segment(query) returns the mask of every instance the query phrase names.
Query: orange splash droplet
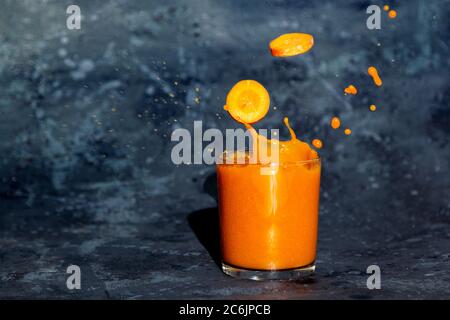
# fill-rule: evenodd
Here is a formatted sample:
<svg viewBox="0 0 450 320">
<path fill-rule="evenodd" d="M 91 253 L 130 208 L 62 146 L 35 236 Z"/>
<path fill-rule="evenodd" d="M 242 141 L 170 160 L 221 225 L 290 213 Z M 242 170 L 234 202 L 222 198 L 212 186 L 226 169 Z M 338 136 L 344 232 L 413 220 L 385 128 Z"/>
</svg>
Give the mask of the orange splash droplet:
<svg viewBox="0 0 450 320">
<path fill-rule="evenodd" d="M 347 128 L 344 130 L 344 132 L 346 135 L 350 135 L 352 133 L 351 129 Z"/>
<path fill-rule="evenodd" d="M 384 11 L 388 11 L 390 7 L 388 6 L 390 5 L 384 5 L 383 7 Z"/>
<path fill-rule="evenodd" d="M 330 124 L 333 129 L 338 129 L 340 127 L 341 123 L 339 118 L 337 117 L 333 117 Z"/>
<path fill-rule="evenodd" d="M 350 85 L 344 89 L 345 94 L 347 94 L 356 95 L 358 91 L 356 87 L 354 85 Z"/>
<path fill-rule="evenodd" d="M 283 122 L 284 120 L 284 123 L 288 129 L 290 133 L 291 137 L 292 140 L 296 140 L 296 136 L 295 132 L 292 128 L 289 123 L 288 117 L 284 117 Z"/>
<path fill-rule="evenodd" d="M 314 139 L 312 142 L 313 146 L 319 149 L 321 149 L 323 145 L 322 141 L 319 139 Z"/>
<path fill-rule="evenodd" d="M 368 73 L 372 78 L 376 86 L 378 86 L 378 87 L 382 85 L 382 81 L 380 77 L 379 76 L 377 69 L 374 66 L 370 66 L 368 69 Z"/>
<path fill-rule="evenodd" d="M 377 108 L 376 105 L 372 104 L 373 105 L 370 105 L 369 109 L 371 109 L 369 110 L 373 112 L 376 111 Z"/>
<path fill-rule="evenodd" d="M 389 18 L 393 19 L 397 17 L 397 11 L 395 10 L 390 10 L 388 13 Z"/>
</svg>

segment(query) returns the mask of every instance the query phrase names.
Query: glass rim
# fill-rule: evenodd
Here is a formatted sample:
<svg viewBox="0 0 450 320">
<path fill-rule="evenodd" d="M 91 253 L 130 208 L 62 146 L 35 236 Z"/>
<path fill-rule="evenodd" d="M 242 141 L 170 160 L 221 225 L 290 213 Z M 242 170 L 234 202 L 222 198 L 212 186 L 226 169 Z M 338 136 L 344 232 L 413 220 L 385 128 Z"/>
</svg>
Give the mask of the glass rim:
<svg viewBox="0 0 450 320">
<path fill-rule="evenodd" d="M 305 160 L 292 161 L 282 162 L 271 162 L 263 164 L 264 163 L 250 163 L 246 162 L 242 163 L 227 163 L 225 162 L 221 163 L 217 163 L 216 161 L 216 166 L 248 166 L 269 167 L 286 166 L 307 165 L 305 164 L 321 163 L 321 158 L 319 155 L 317 158 Z"/>
</svg>

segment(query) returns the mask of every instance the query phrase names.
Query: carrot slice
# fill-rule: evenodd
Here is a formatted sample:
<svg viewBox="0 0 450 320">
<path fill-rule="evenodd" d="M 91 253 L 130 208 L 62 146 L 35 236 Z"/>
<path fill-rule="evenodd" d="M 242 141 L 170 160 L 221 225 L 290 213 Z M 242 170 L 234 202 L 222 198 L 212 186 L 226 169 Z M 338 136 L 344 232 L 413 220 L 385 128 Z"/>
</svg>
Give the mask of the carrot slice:
<svg viewBox="0 0 450 320">
<path fill-rule="evenodd" d="M 224 108 L 236 121 L 249 124 L 257 122 L 267 114 L 270 104 L 270 96 L 266 89 L 258 82 L 254 80 L 242 80 L 235 84 L 228 94 Z"/>
<path fill-rule="evenodd" d="M 287 33 L 289 34 L 284 34 L 271 41 L 269 45 L 272 55 L 278 57 L 285 57 L 297 55 L 305 53 L 311 49 L 314 44 L 314 40 L 313 36 L 309 34 L 299 33 Z"/>
</svg>

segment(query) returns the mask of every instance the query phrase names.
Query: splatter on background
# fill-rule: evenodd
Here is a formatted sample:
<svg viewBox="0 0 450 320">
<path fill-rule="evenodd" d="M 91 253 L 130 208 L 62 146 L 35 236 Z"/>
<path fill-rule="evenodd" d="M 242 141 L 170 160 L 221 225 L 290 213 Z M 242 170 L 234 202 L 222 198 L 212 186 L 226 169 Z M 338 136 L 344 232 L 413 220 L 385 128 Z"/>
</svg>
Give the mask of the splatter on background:
<svg viewBox="0 0 450 320">
<path fill-rule="evenodd" d="M 148 1 L 76 1 L 83 13 L 82 30 L 70 31 L 66 27 L 68 1 L 4 1 L 0 13 L 0 206 L 1 297 L 154 298 L 392 298 L 449 297 L 450 215 L 449 151 L 450 117 L 449 55 L 450 1 L 389 1 L 399 14 L 391 21 L 382 10 L 382 30 L 367 30 L 365 8 L 372 3 L 365 1 Z M 190 221 L 194 218 L 215 215 L 213 166 L 174 166 L 170 160 L 170 134 L 176 127 L 192 128 L 194 120 L 202 120 L 205 128 L 231 128 L 239 126 L 222 110 L 226 93 L 236 81 L 247 78 L 258 80 L 269 90 L 272 100 L 271 110 L 259 127 L 280 128 L 283 136 L 282 117 L 288 116 L 300 137 L 307 141 L 320 137 L 324 144 L 317 278 L 311 283 L 257 283 L 233 280 L 222 274 Z M 305 56 L 283 59 L 271 58 L 267 45 L 277 35 L 297 31 L 314 34 L 316 46 Z M 70 264 L 81 265 L 85 289 L 73 293 L 65 288 L 65 268 Z M 366 269 L 369 264 L 381 265 L 383 290 L 375 292 L 365 289 Z M 340 116 L 343 126 L 352 128 L 351 137 L 328 126 L 332 116 Z M 371 64 L 378 68 L 384 85 L 376 89 L 366 71 Z M 351 82 L 359 87 L 358 96 L 344 96 L 343 89 Z M 368 111 L 371 104 L 378 106 L 376 112 Z"/>
</svg>

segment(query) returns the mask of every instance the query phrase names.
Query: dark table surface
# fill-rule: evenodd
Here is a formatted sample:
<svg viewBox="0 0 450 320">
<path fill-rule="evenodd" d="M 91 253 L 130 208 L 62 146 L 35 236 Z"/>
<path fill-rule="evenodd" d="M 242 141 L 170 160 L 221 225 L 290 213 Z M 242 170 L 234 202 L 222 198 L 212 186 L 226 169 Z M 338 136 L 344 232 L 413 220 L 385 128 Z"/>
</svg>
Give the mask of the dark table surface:
<svg viewBox="0 0 450 320">
<path fill-rule="evenodd" d="M 228 3 L 221 1 L 159 1 L 109 2 L 78 1 L 84 16 L 81 31 L 66 30 L 65 1 L 7 1 L 0 13 L 0 169 L 0 298 L 84 298 L 165 299 L 169 298 L 260 299 L 347 299 L 450 298 L 450 256 L 449 137 L 450 133 L 449 38 L 449 1 L 395 1 L 398 19 L 388 20 L 383 11 L 382 30 L 371 31 L 366 28 L 366 1 L 288 1 Z M 258 282 L 234 279 L 223 274 L 219 266 L 216 193 L 214 167 L 204 165 L 174 166 L 170 160 L 172 130 L 181 126 L 192 130 L 193 120 L 202 120 L 206 128 L 238 127 L 222 110 L 226 92 L 238 79 L 255 78 L 270 90 L 273 108 L 260 126 L 281 129 L 282 117 L 288 115 L 302 140 L 319 137 L 324 141 L 317 271 L 312 279 L 294 282 Z M 295 31 L 313 33 L 317 43 L 309 55 L 287 59 L 273 59 L 268 52 L 267 43 L 278 34 Z M 66 268 L 73 263 L 81 268 L 81 290 L 66 289 Z M 366 268 L 375 264 L 381 267 L 381 290 L 368 290 Z M 336 114 L 354 131 L 350 138 L 330 129 L 328 122 Z M 378 66 L 385 85 L 376 89 L 366 74 L 368 65 Z M 351 82 L 360 87 L 360 94 L 354 97 L 343 96 L 342 89 Z M 371 102 L 379 106 L 376 112 L 367 111 Z"/>
</svg>

